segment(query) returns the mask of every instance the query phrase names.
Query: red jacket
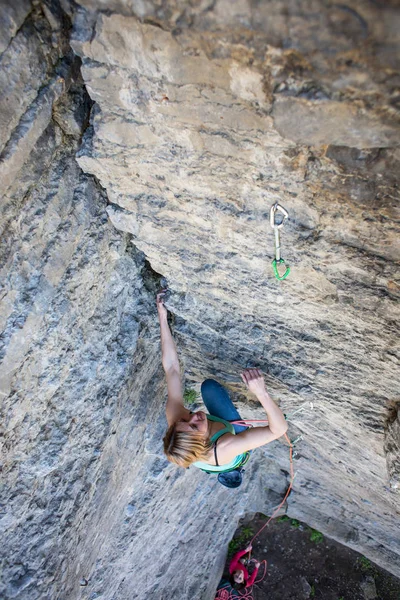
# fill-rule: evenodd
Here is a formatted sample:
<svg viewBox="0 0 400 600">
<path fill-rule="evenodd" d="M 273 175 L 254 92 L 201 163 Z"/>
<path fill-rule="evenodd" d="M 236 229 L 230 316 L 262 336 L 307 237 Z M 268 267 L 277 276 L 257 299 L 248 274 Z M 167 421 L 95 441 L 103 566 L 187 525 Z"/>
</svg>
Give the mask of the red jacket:
<svg viewBox="0 0 400 600">
<path fill-rule="evenodd" d="M 230 574 L 237 570 L 242 570 L 244 575 L 244 582 L 246 587 L 253 585 L 258 572 L 258 567 L 255 567 L 253 572 L 250 577 L 247 570 L 243 563 L 239 562 L 242 557 L 247 554 L 247 550 L 239 550 L 233 557 L 231 561 L 229 566 L 229 570 Z"/>
</svg>

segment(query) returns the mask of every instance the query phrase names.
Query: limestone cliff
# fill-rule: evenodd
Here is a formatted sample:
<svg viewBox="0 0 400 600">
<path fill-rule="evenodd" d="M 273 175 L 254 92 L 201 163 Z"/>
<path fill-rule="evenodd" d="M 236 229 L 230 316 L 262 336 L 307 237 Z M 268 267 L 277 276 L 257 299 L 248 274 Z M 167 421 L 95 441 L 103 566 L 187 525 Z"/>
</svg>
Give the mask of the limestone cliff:
<svg viewBox="0 0 400 600">
<path fill-rule="evenodd" d="M 0 27 L 2 243 L 1 248 L 1 380 L 3 444 L 2 537 L 3 573 L 0 591 L 2 598 L 52 599 L 212 598 L 224 562 L 226 546 L 241 515 L 258 510 L 270 514 L 289 484 L 287 448 L 278 441 L 257 451 L 247 467 L 243 487 L 229 491 L 201 472 L 181 471 L 166 461 L 162 453 L 165 389 L 161 370 L 154 295 L 162 275 L 172 291 L 169 302 L 186 385 L 196 388 L 207 375 L 228 383 L 244 416 L 263 417 L 259 406 L 245 394 L 238 375 L 242 367 L 256 365 L 265 370 L 268 387 L 288 415 L 306 402 L 307 406 L 290 420 L 290 437 L 304 436 L 297 446 L 295 486 L 287 505 L 288 513 L 361 552 L 394 573 L 400 575 L 398 488 L 399 483 L 398 352 L 399 243 L 398 176 L 400 161 L 399 88 L 400 15 L 395 2 L 350 1 L 345 4 L 297 0 L 101 1 L 5 1 Z M 291 216 L 282 232 L 282 252 L 293 269 L 288 279 L 279 283 L 272 274 L 273 239 L 268 210 L 278 200 Z"/>
</svg>

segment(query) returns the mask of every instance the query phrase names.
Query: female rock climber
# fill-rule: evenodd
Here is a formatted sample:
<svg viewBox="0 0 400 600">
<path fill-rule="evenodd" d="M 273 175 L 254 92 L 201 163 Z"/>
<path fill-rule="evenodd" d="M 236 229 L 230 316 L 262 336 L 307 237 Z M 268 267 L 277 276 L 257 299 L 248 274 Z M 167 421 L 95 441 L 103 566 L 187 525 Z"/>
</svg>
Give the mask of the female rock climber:
<svg viewBox="0 0 400 600">
<path fill-rule="evenodd" d="M 166 415 L 168 426 L 164 439 L 164 451 L 169 461 L 186 468 L 192 465 L 207 472 L 219 473 L 219 481 L 228 487 L 237 487 L 241 483 L 240 469 L 249 457 L 249 451 L 268 443 L 282 436 L 287 431 L 287 424 L 283 414 L 266 391 L 263 377 L 259 369 L 245 369 L 241 376 L 244 383 L 263 405 L 268 417 L 268 426 L 249 428 L 239 425 L 232 425 L 230 421 L 240 420 L 240 416 L 229 397 L 225 388 L 213 379 L 207 379 L 202 383 L 201 392 L 204 403 L 210 414 L 201 411 L 193 412 L 184 407 L 179 363 L 175 344 L 167 320 L 167 310 L 164 304 L 165 290 L 157 294 L 157 306 L 161 332 L 162 364 L 166 375 L 168 396 L 166 407 Z"/>
</svg>

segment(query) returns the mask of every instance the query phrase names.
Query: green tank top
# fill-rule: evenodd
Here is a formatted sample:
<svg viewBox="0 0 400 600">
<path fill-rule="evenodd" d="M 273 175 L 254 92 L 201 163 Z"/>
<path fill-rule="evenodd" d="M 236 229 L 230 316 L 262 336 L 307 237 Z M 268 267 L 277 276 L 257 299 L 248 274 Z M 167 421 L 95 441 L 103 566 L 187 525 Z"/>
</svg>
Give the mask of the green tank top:
<svg viewBox="0 0 400 600">
<path fill-rule="evenodd" d="M 197 461 L 191 464 L 204 471 L 211 473 L 217 473 L 231 471 L 246 463 L 251 453 L 246 452 L 235 457 L 233 460 L 226 464 L 218 466 L 205 463 L 201 461 Z M 225 427 L 217 432 L 211 437 L 210 442 L 214 444 L 220 437 L 226 433 L 236 434 L 235 430 L 232 424 L 224 419 L 207 414 L 207 419 L 211 421 L 223 423 Z"/>
</svg>

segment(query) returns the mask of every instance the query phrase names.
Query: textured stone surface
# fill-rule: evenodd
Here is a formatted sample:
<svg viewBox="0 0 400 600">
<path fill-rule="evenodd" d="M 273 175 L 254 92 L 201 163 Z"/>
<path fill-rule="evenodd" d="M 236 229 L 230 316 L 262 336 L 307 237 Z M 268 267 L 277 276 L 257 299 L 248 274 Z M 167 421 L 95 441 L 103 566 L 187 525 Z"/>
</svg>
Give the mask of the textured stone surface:
<svg viewBox="0 0 400 600">
<path fill-rule="evenodd" d="M 23 23 L 31 9 L 31 2 L 28 0 L 3 0 L 2 5 L 2 9 L 0 19 L 0 53 L 3 53 L 14 36 Z"/>
<path fill-rule="evenodd" d="M 1 470 L 4 484 L 1 491 L 2 571 L 0 594 L 2 598 L 56 598 L 61 588 L 61 573 L 68 572 L 68 565 L 77 554 L 78 536 L 72 532 L 86 510 L 85 498 L 92 498 L 100 472 L 105 441 L 115 435 L 112 423 L 118 408 L 118 399 L 135 367 L 134 355 L 139 337 L 153 302 L 144 291 L 142 275 L 143 261 L 126 238 L 109 223 L 106 211 L 106 197 L 93 178 L 82 173 L 74 159 L 79 139 L 88 117 L 89 102 L 74 62 L 68 59 L 50 71 L 39 94 L 23 98 L 28 110 L 20 117 L 21 103 L 14 103 L 11 118 L 18 122 L 0 158 L 2 199 L 1 286 L 1 360 L 0 373 L 2 440 Z M 44 23 L 44 13 L 37 8 L 34 22 L 28 21 L 31 33 Z M 9 64 L 14 66 L 13 81 L 18 79 L 19 62 L 12 55 Z M 46 51 L 45 44 L 37 56 L 31 55 L 31 61 L 41 61 Z M 33 92 L 36 83 L 34 70 L 31 75 Z M 32 52 L 32 42 L 24 38 L 28 48 Z M 62 54 L 62 42 L 55 49 Z M 54 7 L 45 9 L 49 17 Z M 58 69 L 66 76 L 61 80 Z"/>
<path fill-rule="evenodd" d="M 11 134 L 47 79 L 59 57 L 59 53 L 62 49 L 63 33 L 60 31 L 53 34 L 51 26 L 40 9 L 36 8 L 29 15 L 0 57 L 0 87 L 3 91 L 0 101 L 0 151 L 4 146 Z M 20 15 L 23 8 L 27 8 L 27 3 L 17 2 L 14 7 L 20 7 Z M 14 33 L 12 29 L 9 33 Z M 5 14 L 13 14 L 9 12 Z"/>
<path fill-rule="evenodd" d="M 90 107 L 74 64 L 65 56 L 55 70 L 49 70 L 38 95 L 32 94 L 25 113 L 19 118 L 20 104 L 14 105 L 16 127 L 12 130 L 1 157 L 2 180 L 1 317 L 2 473 L 4 484 L 1 494 L 2 565 L 1 596 L 5 598 L 53 599 L 105 594 L 110 597 L 141 596 L 155 593 L 175 596 L 211 595 L 224 560 L 223 548 L 231 536 L 238 518 L 258 496 L 259 477 L 247 480 L 245 488 L 234 497 L 233 518 L 219 514 L 227 495 L 214 479 L 206 481 L 200 472 L 181 473 L 163 458 L 160 440 L 165 427 L 163 404 L 166 396 L 160 367 L 158 326 L 155 317 L 154 296 L 157 279 L 129 240 L 108 222 L 105 194 L 92 178 L 83 174 L 74 158 Z M 219 553 L 217 560 L 211 551 L 193 566 L 193 580 L 182 571 L 166 582 L 163 576 L 171 566 L 171 555 L 181 558 L 187 548 L 195 559 L 200 540 L 197 526 L 204 522 L 204 537 L 214 534 L 213 551 Z M 48 27 L 62 33 L 62 23 L 56 21 L 57 11 L 51 5 L 35 12 L 31 31 L 49 17 Z M 277 491 L 265 491 L 270 503 L 276 504 L 288 481 L 280 475 L 274 479 Z M 190 501 L 181 506 L 189 485 Z M 138 590 L 136 568 L 140 571 L 142 584 Z M 62 41 L 55 49 L 62 55 Z"/>
<path fill-rule="evenodd" d="M 398 403 L 392 407 L 392 413 L 389 417 L 386 431 L 384 449 L 385 447 L 390 486 L 393 490 L 399 490 L 400 486 L 400 421 Z"/>
<path fill-rule="evenodd" d="M 398 42 L 386 28 L 393 10 L 381 11 L 355 3 L 340 7 L 286 3 L 265 4 L 217 2 L 209 12 L 205 4 L 176 13 L 154 5 L 144 16 L 158 24 L 142 23 L 133 16 L 99 15 L 87 38 L 77 34 L 72 46 L 83 58 L 82 74 L 95 105 L 92 126 L 77 159 L 84 170 L 95 174 L 107 191 L 111 204 L 108 211 L 113 224 L 131 234 L 156 271 L 165 275 L 173 292 L 169 305 L 178 316 L 177 329 L 183 347 L 187 374 L 197 383 L 207 374 L 217 374 L 238 390 L 236 374 L 241 365 L 257 364 L 266 370 L 271 391 L 282 400 L 287 411 L 311 399 L 315 413 L 306 413 L 292 431 L 304 433 L 294 490 L 288 512 L 398 572 L 398 539 L 392 527 L 399 515 L 385 468 L 384 425 L 399 375 L 395 323 L 398 318 L 398 199 L 397 189 L 399 122 L 395 107 L 397 74 L 392 63 L 379 68 L 388 45 Z M 268 210 L 276 199 L 288 209 L 291 217 L 282 234 L 283 253 L 292 265 L 292 274 L 283 284 L 272 278 L 273 237 L 268 222 Z M 270 16 L 276 26 L 263 30 Z"/>
<path fill-rule="evenodd" d="M 187 385 L 196 387 L 205 376 L 214 375 L 229 383 L 244 416 L 263 417 L 259 406 L 243 394 L 237 374 L 242 366 L 257 365 L 265 370 L 270 391 L 288 414 L 305 402 L 314 404 L 291 419 L 290 436 L 304 438 L 297 448 L 295 485 L 288 502 L 288 513 L 356 549 L 393 572 L 400 573 L 398 523 L 399 427 L 393 408 L 399 383 L 397 325 L 400 283 L 398 278 L 399 66 L 398 12 L 394 2 L 383 6 L 353 1 L 345 5 L 295 1 L 107 2 L 107 13 L 97 13 L 106 3 L 82 0 L 79 7 L 66 1 L 28 4 L 16 3 L 2 22 L 2 99 L 5 118 L 0 122 L 2 211 L 1 280 L 1 369 L 3 448 L 2 534 L 3 574 L 0 592 L 3 598 L 52 599 L 211 598 L 223 568 L 226 547 L 240 515 L 257 511 L 271 513 L 289 484 L 287 447 L 277 441 L 254 454 L 240 490 L 227 491 L 201 472 L 179 470 L 162 458 L 165 394 L 154 305 L 158 273 L 166 277 L 173 292 L 169 301 Z M 279 284 L 272 276 L 273 236 L 268 223 L 269 207 L 278 199 L 291 213 L 282 233 L 283 254 L 293 266 L 290 278 Z M 83 84 L 69 42 L 81 58 Z"/>
</svg>

